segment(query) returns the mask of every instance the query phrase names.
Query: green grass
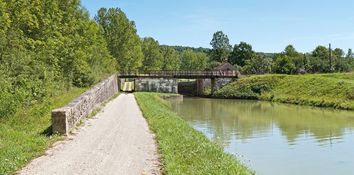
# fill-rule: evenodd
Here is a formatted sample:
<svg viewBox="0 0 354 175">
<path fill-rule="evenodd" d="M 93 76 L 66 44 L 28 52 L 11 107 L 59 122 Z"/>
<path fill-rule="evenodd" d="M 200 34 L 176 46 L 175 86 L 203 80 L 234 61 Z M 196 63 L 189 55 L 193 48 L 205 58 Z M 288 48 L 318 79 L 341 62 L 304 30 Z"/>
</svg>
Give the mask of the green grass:
<svg viewBox="0 0 354 175">
<path fill-rule="evenodd" d="M 176 113 L 172 112 L 168 103 L 164 100 L 160 98 L 161 94 L 143 93 L 135 93 L 135 96 L 142 111 L 149 124 L 151 130 L 154 132 L 156 136 L 163 165 L 164 172 L 171 175 L 180 174 L 230 174 L 240 175 L 243 174 L 252 174 L 247 168 L 242 165 L 231 155 L 224 152 L 222 148 L 213 143 L 204 135 L 200 132 L 194 129 L 177 115 Z"/>
<path fill-rule="evenodd" d="M 0 119 L 0 174 L 13 174 L 28 163 L 32 159 L 42 155 L 49 146 L 56 141 L 62 138 L 62 137 L 55 135 L 51 135 L 51 111 L 52 109 L 64 106 L 73 99 L 82 93 L 87 89 L 74 88 L 73 89 L 49 100 L 31 107 L 22 109 L 13 116 L 12 116 L 7 119 Z"/>
<path fill-rule="evenodd" d="M 354 110 L 354 73 L 350 73 L 342 74 L 338 73 L 336 74 L 323 74 L 301 75 L 266 75 L 254 76 L 242 78 L 224 87 L 215 93 L 214 97 L 225 98 L 256 99 L 280 102 L 296 104 L 307 105 L 322 107 L 330 107 L 342 109 Z"/>
</svg>

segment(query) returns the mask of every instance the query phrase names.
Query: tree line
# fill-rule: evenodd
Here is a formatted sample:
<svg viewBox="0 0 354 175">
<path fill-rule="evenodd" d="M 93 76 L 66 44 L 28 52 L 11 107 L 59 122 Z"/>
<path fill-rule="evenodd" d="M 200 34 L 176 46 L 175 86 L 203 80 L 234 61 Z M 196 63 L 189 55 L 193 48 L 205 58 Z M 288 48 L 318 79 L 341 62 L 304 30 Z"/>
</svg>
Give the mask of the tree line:
<svg viewBox="0 0 354 175">
<path fill-rule="evenodd" d="M 349 71 L 353 66 L 353 55 L 351 51 L 345 57 L 343 51 L 339 49 L 330 50 L 322 46 L 317 47 L 312 53 L 299 53 L 292 46 L 288 46 L 282 53 L 274 54 L 264 54 L 253 51 L 252 46 L 244 42 L 231 46 L 227 36 L 222 32 L 216 32 L 211 42 L 212 49 L 161 45 L 156 39 L 149 37 L 142 38 L 138 35 L 135 23 L 129 19 L 120 8 L 101 8 L 92 20 L 88 12 L 80 4 L 80 0 L 53 0 L 49 1 L 33 0 L 0 0 L 0 119 L 8 117 L 15 113 L 18 109 L 40 103 L 73 87 L 89 87 L 106 76 L 118 71 L 135 70 L 202 70 L 211 69 L 223 62 L 227 61 L 236 66 L 244 73 L 296 73 L 301 71 L 310 72 L 326 72 Z M 332 59 L 328 61 L 328 55 L 332 53 Z"/>
<path fill-rule="evenodd" d="M 210 52 L 210 58 L 217 63 L 224 62 L 228 62 L 234 65 L 240 69 L 242 73 L 249 74 L 261 74 L 270 73 L 287 74 L 310 73 L 346 72 L 351 71 L 354 67 L 354 55 L 350 48 L 346 54 L 341 48 L 332 49 L 324 46 L 317 46 L 312 52 L 304 53 L 299 52 L 291 45 L 286 46 L 283 52 L 279 53 L 271 54 L 255 52 L 250 44 L 243 42 L 235 44 L 233 48 L 229 42 L 228 36 L 221 31 L 214 33 L 211 43 L 212 48 Z"/>
<path fill-rule="evenodd" d="M 160 45 L 158 41 L 151 37 L 140 38 L 137 33 L 135 23 L 129 20 L 121 9 L 115 8 L 105 9 L 107 8 L 101 8 L 95 18 L 96 22 L 100 25 L 103 30 L 103 35 L 108 45 L 108 48 L 111 54 L 116 60 L 118 65 L 117 70 L 121 71 L 136 70 L 204 70 L 207 66 L 208 58 L 207 49 L 201 48 L 197 49 L 189 47 L 173 46 Z"/>
<path fill-rule="evenodd" d="M 82 87 L 90 86 L 104 76 L 110 74 L 116 70 L 116 63 L 107 48 L 107 44 L 101 33 L 101 28 L 95 21 L 91 20 L 87 11 L 81 7 L 79 0 L 53 0 L 49 1 L 35 0 L 0 0 L 0 114 L 0 118 L 4 118 L 13 114 L 20 108 L 33 105 L 44 101 L 52 96 L 60 94 L 64 89 L 69 89 L 73 86 Z"/>
<path fill-rule="evenodd" d="M 162 46 L 154 38 L 139 38 L 134 22 L 128 19 L 124 12 L 120 8 L 100 9 L 93 20 L 89 14 L 80 4 L 80 0 L 53 0 L 49 1 L 33 0 L 0 0 L 0 120 L 9 117 L 22 108 L 29 107 L 39 103 L 48 102 L 49 98 L 56 96 L 74 87 L 89 87 L 103 78 L 118 71 L 129 70 L 205 70 L 208 57 L 206 53 L 196 51 L 192 48 L 179 50 L 169 46 Z"/>
<path fill-rule="evenodd" d="M 333 50 L 319 45 L 313 52 L 307 53 L 300 53 L 291 45 L 287 46 L 283 52 L 271 54 L 255 52 L 250 44 L 245 42 L 241 42 L 232 46 L 229 41 L 228 36 L 221 31 L 214 33 L 210 44 L 213 49 L 176 46 L 172 46 L 160 45 L 158 41 L 150 37 L 139 39 L 136 31 L 134 22 L 130 22 L 122 10 L 115 8 L 107 9 L 103 8 L 99 10 L 95 20 L 102 26 L 107 43 L 111 54 L 117 60 L 118 70 L 181 70 L 210 70 L 224 62 L 228 62 L 238 67 L 241 72 L 245 74 L 253 74 L 276 73 L 282 74 L 313 73 L 342 72 L 350 71 L 353 67 L 353 54 L 350 48 L 346 56 L 343 50 L 337 48 Z M 131 31 L 128 36 L 122 35 L 123 31 Z M 126 23 L 129 27 L 123 27 Z"/>
</svg>

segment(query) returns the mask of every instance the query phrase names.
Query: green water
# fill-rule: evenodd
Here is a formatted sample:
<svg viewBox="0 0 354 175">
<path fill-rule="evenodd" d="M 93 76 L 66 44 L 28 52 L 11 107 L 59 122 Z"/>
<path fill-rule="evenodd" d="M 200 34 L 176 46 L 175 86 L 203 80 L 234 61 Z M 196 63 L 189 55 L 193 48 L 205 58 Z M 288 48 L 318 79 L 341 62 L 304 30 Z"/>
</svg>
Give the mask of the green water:
<svg viewBox="0 0 354 175">
<path fill-rule="evenodd" d="M 354 112 L 325 109 L 265 102 L 238 100 L 206 99 L 200 98 L 187 98 L 185 97 L 183 101 L 179 100 L 170 100 L 173 109 L 196 129 L 202 132 L 209 138 L 216 143 L 224 147 L 225 151 L 235 155 L 241 162 L 260 175 L 354 175 Z"/>
</svg>

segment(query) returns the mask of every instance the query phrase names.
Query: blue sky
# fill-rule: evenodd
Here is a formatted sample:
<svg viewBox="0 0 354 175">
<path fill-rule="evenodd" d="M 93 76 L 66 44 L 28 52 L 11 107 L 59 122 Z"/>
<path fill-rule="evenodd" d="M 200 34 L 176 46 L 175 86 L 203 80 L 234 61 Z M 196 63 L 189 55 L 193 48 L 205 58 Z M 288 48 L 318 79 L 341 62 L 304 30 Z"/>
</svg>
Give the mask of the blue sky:
<svg viewBox="0 0 354 175">
<path fill-rule="evenodd" d="M 221 30 L 228 35 L 232 45 L 244 41 L 250 43 L 256 51 L 271 52 L 277 52 L 281 51 L 289 44 L 293 44 L 297 50 L 305 52 L 311 51 L 318 45 L 327 45 L 332 42 L 333 47 L 338 47 L 347 51 L 348 48 L 354 48 L 354 1 L 350 0 L 338 0 L 334 1 L 326 0 L 294 0 L 290 1 L 286 0 L 82 0 L 82 4 L 90 13 L 92 18 L 100 7 L 119 7 L 127 14 L 130 19 L 136 22 L 138 33 L 141 37 L 145 37 L 150 36 L 158 40 L 161 44 L 191 46 L 194 47 L 210 47 L 209 43 L 214 32 Z"/>
</svg>

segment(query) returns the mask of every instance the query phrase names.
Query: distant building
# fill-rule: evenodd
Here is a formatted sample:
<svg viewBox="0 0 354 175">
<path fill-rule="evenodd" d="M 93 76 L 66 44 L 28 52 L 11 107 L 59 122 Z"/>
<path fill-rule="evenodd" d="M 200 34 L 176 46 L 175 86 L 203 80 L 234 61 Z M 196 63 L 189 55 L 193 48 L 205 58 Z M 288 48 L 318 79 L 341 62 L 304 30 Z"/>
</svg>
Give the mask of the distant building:
<svg viewBox="0 0 354 175">
<path fill-rule="evenodd" d="M 220 71 L 238 71 L 238 69 L 231 64 L 227 62 L 225 62 L 221 64 L 214 68 L 213 70 Z"/>
</svg>

